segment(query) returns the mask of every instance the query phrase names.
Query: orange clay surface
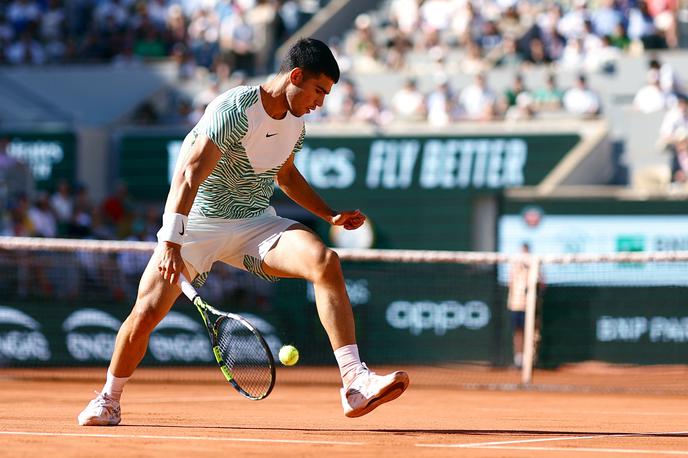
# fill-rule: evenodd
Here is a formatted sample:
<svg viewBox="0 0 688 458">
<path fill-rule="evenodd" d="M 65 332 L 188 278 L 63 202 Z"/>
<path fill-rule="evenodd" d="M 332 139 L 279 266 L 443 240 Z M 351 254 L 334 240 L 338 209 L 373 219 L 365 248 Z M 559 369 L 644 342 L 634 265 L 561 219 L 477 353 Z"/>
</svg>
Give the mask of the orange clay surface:
<svg viewBox="0 0 688 458">
<path fill-rule="evenodd" d="M 342 415 L 335 368 L 320 369 L 305 377 L 297 368 L 279 371 L 277 387 L 267 399 L 257 402 L 244 399 L 219 379 L 199 382 L 187 374 L 188 382 L 156 382 L 154 378 L 134 377 L 127 386 L 122 401 L 123 421 L 119 427 L 78 427 L 75 417 L 102 385 L 101 369 L 87 377 L 52 380 L 48 377 L 20 378 L 0 372 L 0 457 L 13 457 L 236 457 L 268 456 L 387 457 L 639 457 L 688 456 L 688 399 L 686 395 L 572 392 L 499 391 L 471 390 L 414 382 L 414 377 L 423 381 L 422 369 L 409 370 L 411 384 L 405 395 L 359 419 L 348 419 Z"/>
</svg>

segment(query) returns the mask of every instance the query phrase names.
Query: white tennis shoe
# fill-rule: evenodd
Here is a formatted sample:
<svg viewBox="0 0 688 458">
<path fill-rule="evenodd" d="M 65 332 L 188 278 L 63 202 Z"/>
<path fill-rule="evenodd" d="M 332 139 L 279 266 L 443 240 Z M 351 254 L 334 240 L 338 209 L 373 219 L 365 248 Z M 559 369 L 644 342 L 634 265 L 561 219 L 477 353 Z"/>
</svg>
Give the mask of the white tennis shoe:
<svg viewBox="0 0 688 458">
<path fill-rule="evenodd" d="M 341 398 L 345 416 L 350 417 L 359 417 L 368 413 L 380 405 L 393 400 L 400 396 L 406 389 L 409 384 L 409 378 L 407 373 L 402 371 L 397 371 L 387 375 L 381 376 L 376 374 L 363 365 L 365 370 L 357 375 L 347 388 L 341 388 Z"/>
<path fill-rule="evenodd" d="M 120 402 L 106 394 L 98 393 L 97 397 L 90 401 L 86 407 L 78 416 L 78 423 L 82 426 L 114 426 L 119 424 L 121 420 Z"/>
</svg>

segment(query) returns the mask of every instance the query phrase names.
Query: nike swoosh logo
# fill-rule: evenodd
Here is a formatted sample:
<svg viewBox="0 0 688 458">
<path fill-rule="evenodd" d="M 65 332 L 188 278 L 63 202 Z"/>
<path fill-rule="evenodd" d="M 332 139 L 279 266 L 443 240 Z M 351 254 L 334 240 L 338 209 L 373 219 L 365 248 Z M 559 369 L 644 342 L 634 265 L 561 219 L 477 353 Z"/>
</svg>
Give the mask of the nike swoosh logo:
<svg viewBox="0 0 688 458">
<path fill-rule="evenodd" d="M 277 133 L 273 133 L 273 134 L 266 133 L 266 138 L 269 138 L 273 136 L 277 135 Z"/>
<path fill-rule="evenodd" d="M 179 231 L 179 235 L 182 235 L 183 236 L 185 232 L 184 222 L 182 220 L 182 228 L 180 233 Z"/>
</svg>

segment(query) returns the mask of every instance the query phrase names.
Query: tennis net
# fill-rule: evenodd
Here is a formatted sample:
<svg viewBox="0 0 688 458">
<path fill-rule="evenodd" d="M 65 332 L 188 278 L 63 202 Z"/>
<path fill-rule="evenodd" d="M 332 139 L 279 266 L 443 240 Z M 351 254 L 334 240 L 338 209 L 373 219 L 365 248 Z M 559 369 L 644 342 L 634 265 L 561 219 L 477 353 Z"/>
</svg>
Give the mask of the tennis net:
<svg viewBox="0 0 688 458">
<path fill-rule="evenodd" d="M 340 249 L 340 254 L 357 325 L 357 335 L 361 356 L 372 368 L 409 368 L 415 384 L 506 389 L 681 391 L 688 360 L 688 316 L 682 309 L 688 253 L 621 253 L 610 255 L 541 256 L 467 252 Z M 0 377 L 101 378 L 112 353 L 116 333 L 135 300 L 138 281 L 155 244 L 142 242 L 16 238 L 0 237 Z M 312 286 L 301 280 L 282 280 L 273 284 L 218 262 L 200 292 L 207 301 L 221 309 L 243 314 L 260 330 L 275 353 L 286 342 L 299 347 L 302 359 L 297 367 L 281 369 L 277 378 L 297 383 L 337 383 L 337 373 L 329 342 L 318 318 Z M 205 332 L 191 304 L 183 296 L 151 335 L 149 349 L 136 378 L 169 381 L 219 380 Z M 522 368 L 515 365 L 514 353 L 520 353 L 522 341 Z M 508 307 L 526 310 L 525 314 L 511 312 Z M 517 333 L 523 323 L 522 339 Z"/>
</svg>

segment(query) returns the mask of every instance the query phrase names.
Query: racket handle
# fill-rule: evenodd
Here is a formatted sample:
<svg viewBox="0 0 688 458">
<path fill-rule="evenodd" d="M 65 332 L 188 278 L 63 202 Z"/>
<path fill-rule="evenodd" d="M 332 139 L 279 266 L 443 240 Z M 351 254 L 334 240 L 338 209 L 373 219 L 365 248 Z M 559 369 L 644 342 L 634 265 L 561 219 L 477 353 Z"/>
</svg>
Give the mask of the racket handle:
<svg viewBox="0 0 688 458">
<path fill-rule="evenodd" d="M 189 300 L 194 301 L 198 294 L 194 287 L 190 283 L 183 274 L 180 274 L 180 286 L 183 292 Z"/>
</svg>

